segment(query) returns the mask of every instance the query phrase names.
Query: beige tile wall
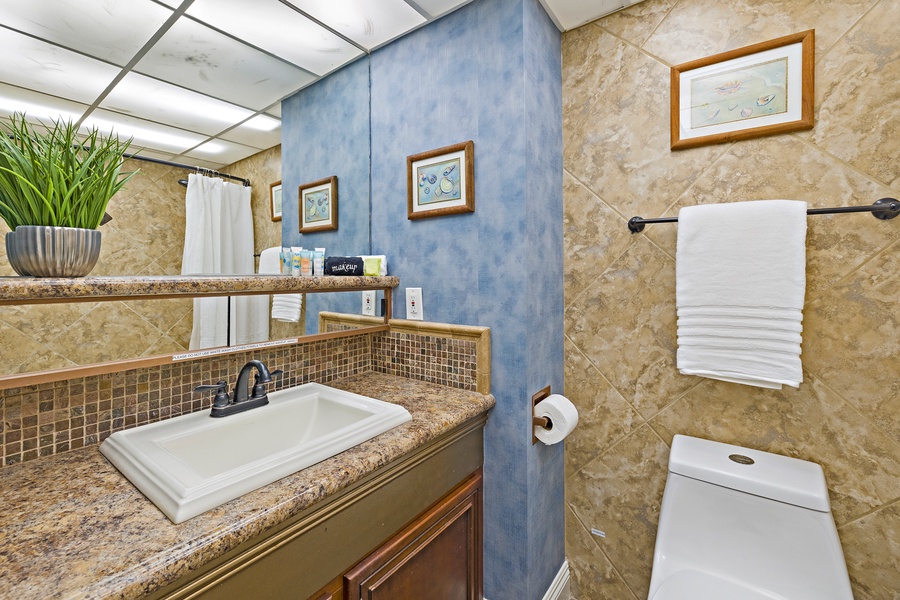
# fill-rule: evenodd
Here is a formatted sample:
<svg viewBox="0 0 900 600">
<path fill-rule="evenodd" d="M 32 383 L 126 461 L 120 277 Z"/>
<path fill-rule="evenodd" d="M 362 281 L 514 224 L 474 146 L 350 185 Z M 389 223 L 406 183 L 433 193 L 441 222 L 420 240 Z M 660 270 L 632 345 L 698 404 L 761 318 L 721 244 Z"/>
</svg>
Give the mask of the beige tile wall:
<svg viewBox="0 0 900 600">
<path fill-rule="evenodd" d="M 154 300 L 99 303 L 83 303 L 0 307 L 0 375 L 69 367 L 111 360 L 184 351 L 189 343 L 192 320 L 191 300 Z M 171 275 L 180 273 L 184 236 L 184 189 L 176 181 L 187 176 L 188 171 L 151 163 L 131 160 L 124 167 L 125 171 L 140 169 L 139 173 L 110 201 L 107 211 L 114 219 L 100 228 L 102 239 L 100 258 L 91 275 L 129 275 L 134 274 Z M 5 258 L 5 245 L 0 253 L 0 275 L 15 275 Z M 9 229 L 0 221 L 2 235 Z"/>
<path fill-rule="evenodd" d="M 566 451 L 567 555 L 572 568 L 574 597 L 580 600 L 646 599 L 669 446 L 675 432 L 705 437 L 820 462 L 825 469 L 835 516 L 857 600 L 900 598 L 900 375 L 900 270 L 895 266 L 900 246 L 900 220 L 881 222 L 868 215 L 815 216 L 809 219 L 807 293 L 802 357 L 807 378 L 800 388 L 776 392 L 678 375 L 675 365 L 675 226 L 649 225 L 643 234 L 631 235 L 626 226 L 628 217 L 675 215 L 680 207 L 696 204 L 774 198 L 801 199 L 815 206 L 869 204 L 878 198 L 900 196 L 900 8 L 895 0 L 649 0 L 563 35 L 566 392 L 582 413 L 579 428 L 568 438 Z M 811 131 L 676 152 L 669 151 L 669 66 L 807 29 L 816 29 L 816 127 Z M 591 528 L 606 532 L 605 539 L 591 534 Z"/>
<path fill-rule="evenodd" d="M 0 375 L 62 368 L 128 358 L 182 352 L 188 348 L 192 324 L 192 302 L 188 300 L 144 300 L 136 301 L 0 307 Z M 125 164 L 124 171 L 139 169 L 139 173 L 111 200 L 107 210 L 114 219 L 102 227 L 102 247 L 99 262 L 90 275 L 180 275 L 183 250 L 185 214 L 184 205 L 185 188 L 177 184 L 191 171 L 132 159 Z M 254 222 L 255 253 L 263 248 L 281 244 L 281 222 L 271 222 L 268 203 L 269 184 L 281 178 L 281 147 L 277 146 L 221 170 L 250 179 L 253 184 L 251 199 Z M 271 322 L 271 339 L 303 335 L 303 318 L 298 324 Z M 15 275 L 5 258 L 5 246 L 0 243 L 0 276 Z M 0 221 L 0 238 L 9 230 Z"/>
</svg>

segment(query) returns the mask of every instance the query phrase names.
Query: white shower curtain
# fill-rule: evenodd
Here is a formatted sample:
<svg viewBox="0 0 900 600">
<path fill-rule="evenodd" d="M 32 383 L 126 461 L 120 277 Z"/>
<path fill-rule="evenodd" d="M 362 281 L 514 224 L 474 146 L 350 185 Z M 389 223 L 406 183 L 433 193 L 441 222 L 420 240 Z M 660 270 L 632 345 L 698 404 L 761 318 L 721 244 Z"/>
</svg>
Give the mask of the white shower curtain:
<svg viewBox="0 0 900 600">
<path fill-rule="evenodd" d="M 250 205 L 250 187 L 225 182 L 221 179 L 197 174 L 189 174 L 186 201 L 185 240 L 181 274 L 252 274 L 254 270 L 253 250 L 254 246 L 252 217 Z M 205 298 L 194 300 L 193 321 L 190 350 L 228 345 L 228 298 Z M 231 298 L 231 345 L 264 340 L 268 338 L 268 296 L 250 296 Z"/>
</svg>

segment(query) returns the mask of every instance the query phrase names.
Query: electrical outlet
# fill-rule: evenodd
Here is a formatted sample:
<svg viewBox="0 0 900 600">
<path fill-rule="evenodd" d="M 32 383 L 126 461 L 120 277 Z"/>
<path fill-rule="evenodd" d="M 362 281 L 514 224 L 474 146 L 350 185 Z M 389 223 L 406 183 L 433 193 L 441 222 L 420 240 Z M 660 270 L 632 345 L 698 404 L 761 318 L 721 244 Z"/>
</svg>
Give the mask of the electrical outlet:
<svg viewBox="0 0 900 600">
<path fill-rule="evenodd" d="M 423 320 L 423 311 L 422 288 L 406 288 L 406 318 L 410 320 Z"/>
<path fill-rule="evenodd" d="M 376 291 L 362 291 L 362 315 L 375 316 Z"/>
</svg>

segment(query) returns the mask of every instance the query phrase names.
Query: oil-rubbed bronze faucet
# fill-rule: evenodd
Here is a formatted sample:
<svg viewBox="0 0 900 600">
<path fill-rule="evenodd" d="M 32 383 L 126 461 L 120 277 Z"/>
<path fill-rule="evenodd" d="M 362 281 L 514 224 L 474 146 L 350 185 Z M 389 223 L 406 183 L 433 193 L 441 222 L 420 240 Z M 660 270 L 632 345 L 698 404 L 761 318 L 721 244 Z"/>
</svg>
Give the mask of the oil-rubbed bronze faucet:
<svg viewBox="0 0 900 600">
<path fill-rule="evenodd" d="M 227 393 L 227 384 L 224 380 L 212 385 L 202 385 L 195 388 L 194 392 L 215 391 L 214 403 L 210 413 L 210 417 L 222 417 L 242 412 L 265 405 L 269 402 L 265 385 L 282 374 L 282 370 L 269 371 L 265 364 L 257 360 L 252 360 L 245 364 L 240 372 L 231 398 Z M 252 391 L 248 398 L 249 376 L 253 369 L 257 370 Z"/>
</svg>

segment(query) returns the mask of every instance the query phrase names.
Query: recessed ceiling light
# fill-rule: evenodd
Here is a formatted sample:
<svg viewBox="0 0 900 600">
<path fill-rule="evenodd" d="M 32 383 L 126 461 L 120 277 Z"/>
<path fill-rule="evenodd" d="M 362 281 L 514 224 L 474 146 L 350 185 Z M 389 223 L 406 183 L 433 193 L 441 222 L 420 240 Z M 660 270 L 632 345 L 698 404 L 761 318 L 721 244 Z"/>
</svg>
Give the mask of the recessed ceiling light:
<svg viewBox="0 0 900 600">
<path fill-rule="evenodd" d="M 179 148 L 183 150 L 194 146 L 198 141 L 197 137 L 184 136 L 138 126 L 131 123 L 123 123 L 104 118 L 91 116 L 83 122 L 83 126 L 91 129 L 96 128 L 100 131 L 107 134 L 113 134 L 120 138 L 133 137 L 135 145 L 150 144 L 150 145 L 159 144 L 169 147 Z"/>
<path fill-rule="evenodd" d="M 29 120 L 42 119 L 56 121 L 67 121 L 76 122 L 81 116 L 74 113 L 65 112 L 58 109 L 45 106 L 17 99 L 0 96 L 0 111 L 11 113 L 24 113 Z"/>
<path fill-rule="evenodd" d="M 281 121 L 265 115 L 258 115 L 241 124 L 242 126 L 261 131 L 273 131 L 279 128 L 281 124 Z"/>
</svg>

